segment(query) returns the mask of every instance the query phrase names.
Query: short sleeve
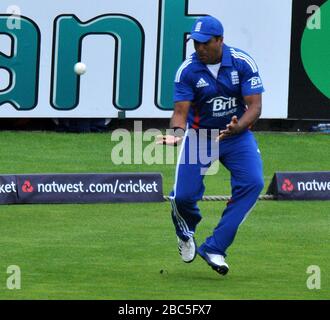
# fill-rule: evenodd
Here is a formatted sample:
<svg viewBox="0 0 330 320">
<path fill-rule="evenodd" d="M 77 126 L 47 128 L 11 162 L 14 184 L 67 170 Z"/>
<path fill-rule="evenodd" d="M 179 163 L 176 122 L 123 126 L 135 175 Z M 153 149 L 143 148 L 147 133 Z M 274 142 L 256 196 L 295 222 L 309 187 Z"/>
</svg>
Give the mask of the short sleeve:
<svg viewBox="0 0 330 320">
<path fill-rule="evenodd" d="M 177 71 L 174 83 L 174 94 L 173 98 L 174 102 L 185 101 L 193 101 L 195 96 L 194 93 L 193 86 L 191 85 L 191 81 L 189 76 L 189 72 L 188 68 L 186 68 L 182 70 L 182 65 Z"/>
<path fill-rule="evenodd" d="M 252 58 L 248 56 L 245 60 L 242 60 L 242 63 L 241 68 L 242 66 L 241 75 L 241 88 L 242 96 L 247 96 L 257 94 L 259 94 L 265 91 L 263 85 L 261 78 L 259 74 L 258 68 L 256 64 Z"/>
<path fill-rule="evenodd" d="M 186 84 L 181 82 L 177 83 L 175 81 L 174 90 L 174 102 L 185 101 L 191 101 L 194 99 L 194 95 L 193 91 L 190 86 Z"/>
</svg>

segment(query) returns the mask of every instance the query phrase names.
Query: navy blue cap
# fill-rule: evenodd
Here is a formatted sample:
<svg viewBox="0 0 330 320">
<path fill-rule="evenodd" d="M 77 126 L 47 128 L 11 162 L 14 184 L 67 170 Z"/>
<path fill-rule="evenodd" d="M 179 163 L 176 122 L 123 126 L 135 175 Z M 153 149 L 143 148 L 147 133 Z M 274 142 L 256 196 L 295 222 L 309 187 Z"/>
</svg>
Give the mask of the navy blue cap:
<svg viewBox="0 0 330 320">
<path fill-rule="evenodd" d="M 211 16 L 204 16 L 198 19 L 197 19 L 192 28 L 191 33 L 188 39 L 192 39 L 203 43 L 208 41 L 214 36 L 223 36 L 224 30 L 222 25 L 220 21 L 215 18 Z"/>
</svg>

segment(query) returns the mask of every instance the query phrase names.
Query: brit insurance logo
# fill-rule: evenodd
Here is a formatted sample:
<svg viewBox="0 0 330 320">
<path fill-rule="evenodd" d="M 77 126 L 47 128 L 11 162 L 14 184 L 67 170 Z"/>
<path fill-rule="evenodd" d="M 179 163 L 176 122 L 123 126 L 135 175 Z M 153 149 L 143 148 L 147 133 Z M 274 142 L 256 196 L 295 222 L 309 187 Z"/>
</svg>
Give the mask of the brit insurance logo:
<svg viewBox="0 0 330 320">
<path fill-rule="evenodd" d="M 294 186 L 292 182 L 288 179 L 284 179 L 283 183 L 281 187 L 282 191 L 287 192 L 292 192 L 294 190 Z"/>
<path fill-rule="evenodd" d="M 260 78 L 261 77 L 255 76 L 248 80 L 248 83 L 249 81 L 251 85 L 251 89 L 254 89 L 262 87 L 262 82 Z"/>
<path fill-rule="evenodd" d="M 206 102 L 213 105 L 213 111 L 215 112 L 222 111 L 226 111 L 234 108 L 238 106 L 237 101 L 238 100 L 234 97 L 228 97 L 218 96 L 220 97 L 216 97 Z"/>
</svg>

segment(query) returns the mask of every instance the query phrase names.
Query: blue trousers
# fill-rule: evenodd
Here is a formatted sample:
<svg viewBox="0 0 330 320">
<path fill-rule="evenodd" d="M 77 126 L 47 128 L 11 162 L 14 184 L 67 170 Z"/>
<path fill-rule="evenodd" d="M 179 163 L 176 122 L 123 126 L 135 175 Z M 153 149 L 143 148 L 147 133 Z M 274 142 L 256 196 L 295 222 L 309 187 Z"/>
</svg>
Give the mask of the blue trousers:
<svg viewBox="0 0 330 320">
<path fill-rule="evenodd" d="M 214 138 L 194 130 L 188 130 L 182 144 L 177 164 L 174 188 L 170 195 L 172 208 L 172 218 L 177 236 L 185 241 L 194 235 L 196 227 L 202 218 L 197 202 L 202 199 L 205 189 L 203 181 L 206 171 L 215 160 L 220 160 L 224 167 L 230 171 L 232 196 L 226 207 L 218 224 L 215 228 L 212 235 L 207 238 L 204 244 L 207 252 L 218 254 L 226 256 L 226 251 L 233 241 L 240 225 L 245 219 L 254 206 L 264 186 L 262 167 L 262 162 L 259 149 L 253 135 L 249 130 L 216 143 Z"/>
</svg>

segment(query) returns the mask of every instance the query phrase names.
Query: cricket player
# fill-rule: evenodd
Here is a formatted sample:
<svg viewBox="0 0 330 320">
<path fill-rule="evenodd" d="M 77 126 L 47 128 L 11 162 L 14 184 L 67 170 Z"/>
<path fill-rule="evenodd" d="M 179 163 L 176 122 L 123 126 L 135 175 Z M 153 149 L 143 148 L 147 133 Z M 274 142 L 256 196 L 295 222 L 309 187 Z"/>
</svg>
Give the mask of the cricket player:
<svg viewBox="0 0 330 320">
<path fill-rule="evenodd" d="M 227 248 L 231 245 L 239 227 L 255 204 L 264 186 L 261 155 L 250 128 L 258 119 L 261 113 L 263 85 L 255 61 L 244 51 L 228 46 L 223 41 L 224 30 L 220 21 L 211 16 L 205 16 L 195 21 L 189 38 L 194 41 L 195 52 L 181 64 L 177 71 L 175 78 L 174 101 L 175 105 L 170 124 L 174 134 L 162 136 L 157 143 L 172 145 L 182 144 L 176 171 L 174 187 L 171 193 L 172 217 L 178 239 L 179 252 L 183 261 L 190 264 L 195 258 L 197 252 L 218 274 L 225 275 L 230 268 L 225 260 Z M 202 199 L 205 187 L 203 183 L 204 175 L 202 169 L 207 169 L 215 160 L 219 160 L 222 165 L 231 172 L 231 180 L 232 196 L 226 207 L 218 224 L 211 235 L 197 248 L 194 236 L 196 228 L 202 217 L 196 202 Z M 198 156 L 203 152 L 212 155 L 207 163 Z M 201 145 L 199 138 L 203 135 L 207 141 Z M 214 138 L 211 133 L 215 128 L 218 133 Z M 219 151 L 212 153 L 212 148 Z M 192 157 L 195 152 L 198 157 Z M 188 161 L 192 158 L 196 161 Z"/>
</svg>

